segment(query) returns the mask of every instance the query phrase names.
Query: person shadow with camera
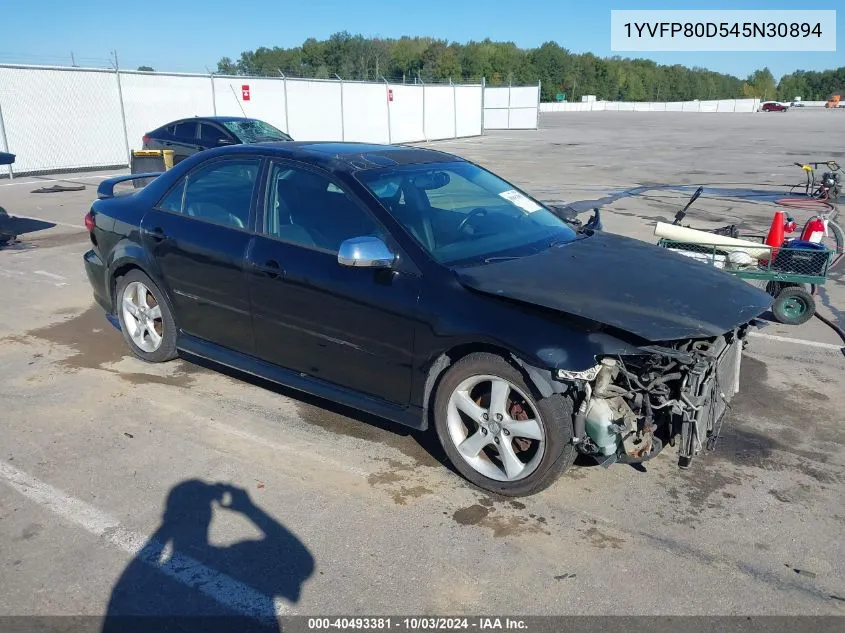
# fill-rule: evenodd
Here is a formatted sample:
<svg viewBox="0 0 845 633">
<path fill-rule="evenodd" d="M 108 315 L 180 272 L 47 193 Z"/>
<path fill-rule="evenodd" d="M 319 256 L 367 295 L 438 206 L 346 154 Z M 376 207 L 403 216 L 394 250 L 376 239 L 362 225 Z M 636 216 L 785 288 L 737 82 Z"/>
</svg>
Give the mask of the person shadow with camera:
<svg viewBox="0 0 845 633">
<path fill-rule="evenodd" d="M 279 598 L 294 604 L 299 601 L 303 584 L 314 571 L 314 559 L 305 545 L 287 529 L 252 502 L 246 490 L 226 484 L 214 484 L 194 479 L 179 483 L 169 493 L 161 525 L 143 546 L 123 572 L 113 588 L 103 623 L 102 632 L 167 631 L 215 633 L 219 631 L 280 631 L 277 615 L 284 613 L 287 607 Z M 261 539 L 245 540 L 226 546 L 212 545 L 208 539 L 215 506 L 221 510 L 238 513 L 250 521 L 262 535 Z"/>
</svg>

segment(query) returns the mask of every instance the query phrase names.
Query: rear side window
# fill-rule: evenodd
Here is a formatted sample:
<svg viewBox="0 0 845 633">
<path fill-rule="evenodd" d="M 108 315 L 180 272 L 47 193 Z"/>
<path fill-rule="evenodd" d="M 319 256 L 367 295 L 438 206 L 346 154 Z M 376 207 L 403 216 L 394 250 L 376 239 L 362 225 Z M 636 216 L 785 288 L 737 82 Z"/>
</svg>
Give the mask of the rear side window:
<svg viewBox="0 0 845 633">
<path fill-rule="evenodd" d="M 192 139 L 196 138 L 197 124 L 194 120 L 191 122 L 185 122 L 177 124 L 175 127 L 174 136 L 185 139 Z"/>
<path fill-rule="evenodd" d="M 165 210 L 182 214 L 202 220 L 235 228 L 244 229 L 248 228 L 250 210 L 260 166 L 260 159 L 238 159 L 232 160 L 216 161 L 201 167 L 191 173 L 162 200 L 158 207 Z"/>
</svg>

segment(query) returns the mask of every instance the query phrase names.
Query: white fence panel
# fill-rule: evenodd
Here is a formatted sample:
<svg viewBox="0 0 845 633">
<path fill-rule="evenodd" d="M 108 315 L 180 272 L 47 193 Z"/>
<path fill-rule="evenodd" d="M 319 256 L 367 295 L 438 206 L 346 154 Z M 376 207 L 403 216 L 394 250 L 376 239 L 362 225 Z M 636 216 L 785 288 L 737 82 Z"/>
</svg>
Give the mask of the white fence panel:
<svg viewBox="0 0 845 633">
<path fill-rule="evenodd" d="M 511 109 L 510 114 L 509 129 L 536 129 L 538 126 L 538 111 L 536 107 L 534 108 L 529 108 Z"/>
<path fill-rule="evenodd" d="M 386 89 L 384 84 L 344 82 L 344 102 L 343 119 L 345 140 L 378 143 L 388 143 L 390 139 L 388 124 L 388 105 Z"/>
<path fill-rule="evenodd" d="M 507 109 L 509 106 L 509 91 L 507 87 L 485 87 L 484 92 L 484 105 L 485 109 Z"/>
<path fill-rule="evenodd" d="M 597 111 L 678 112 L 707 112 L 711 113 L 720 112 L 755 112 L 759 107 L 761 101 L 754 99 L 726 99 L 722 100 L 689 101 L 685 102 L 607 102 L 603 101 L 564 103 L 540 103 L 540 112 L 574 112 Z"/>
<path fill-rule="evenodd" d="M 142 148 L 142 135 L 175 120 L 197 116 L 225 115 L 259 118 L 291 134 L 296 140 L 341 140 L 380 143 L 402 143 L 482 134 L 484 89 L 479 85 L 419 86 L 358 82 L 186 74 L 14 65 L 0 65 L 0 110 L 8 142 L 0 150 L 15 153 L 17 160 L 8 173 L 29 173 L 128 165 L 128 150 Z M 536 88 L 495 89 L 489 98 L 505 107 L 487 114 L 487 120 L 499 127 L 536 127 Z M 509 93 L 518 105 L 508 111 L 507 102 Z"/>
<path fill-rule="evenodd" d="M 423 113 L 424 87 L 420 85 L 412 85 L 392 84 L 388 87 L 392 92 L 393 100 L 389 102 L 391 139 L 392 143 L 400 143 L 416 141 L 425 138 L 423 123 Z"/>
<path fill-rule="evenodd" d="M 285 91 L 284 80 L 278 79 L 243 77 L 215 77 L 213 81 L 216 115 L 258 118 L 288 133 L 285 107 Z M 244 99 L 244 90 L 245 86 L 250 98 Z"/>
<path fill-rule="evenodd" d="M 484 129 L 536 129 L 538 125 L 539 107 L 539 85 L 537 86 L 484 87 Z M 494 113 L 502 110 L 506 113 L 504 117 Z"/>
<path fill-rule="evenodd" d="M 286 80 L 289 133 L 295 140 L 312 141 L 326 140 L 337 141 L 343 140 L 344 134 L 341 104 L 341 82 L 329 82 L 294 80 Z"/>
<path fill-rule="evenodd" d="M 760 100 L 756 99 L 744 99 L 736 101 L 736 112 L 756 112 L 760 105 Z"/>
<path fill-rule="evenodd" d="M 456 137 L 454 99 L 453 88 L 449 86 L 436 86 L 426 85 L 424 89 L 425 109 L 425 131 L 427 139 L 431 140 L 451 138 Z"/>
<path fill-rule="evenodd" d="M 484 129 L 508 129 L 508 109 L 484 109 Z"/>
<path fill-rule="evenodd" d="M 128 160 L 117 86 L 117 78 L 115 72 L 0 67 L 0 103 L 9 151 L 17 156 L 13 169 L 18 172 L 112 166 L 126 164 Z M 7 173 L 2 166 L 0 174 Z"/>
<path fill-rule="evenodd" d="M 457 118 L 457 137 L 477 136 L 482 133 L 482 86 L 455 86 L 455 98 Z"/>
<path fill-rule="evenodd" d="M 214 112 L 214 104 L 212 100 L 210 81 L 208 77 L 135 73 L 120 73 L 126 119 L 127 132 L 130 149 L 136 150 L 142 148 L 142 135 L 178 118 L 200 116 L 211 116 Z"/>
</svg>

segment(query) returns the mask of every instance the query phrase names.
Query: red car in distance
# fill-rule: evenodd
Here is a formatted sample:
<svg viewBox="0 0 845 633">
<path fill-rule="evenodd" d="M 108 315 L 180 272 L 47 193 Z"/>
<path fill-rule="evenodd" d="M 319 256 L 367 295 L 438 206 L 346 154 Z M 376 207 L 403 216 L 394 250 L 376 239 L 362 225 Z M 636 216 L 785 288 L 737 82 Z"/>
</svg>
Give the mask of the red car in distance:
<svg viewBox="0 0 845 633">
<path fill-rule="evenodd" d="M 790 107 L 777 102 L 767 102 L 762 104 L 760 110 L 766 112 L 778 112 L 787 111 Z"/>
</svg>

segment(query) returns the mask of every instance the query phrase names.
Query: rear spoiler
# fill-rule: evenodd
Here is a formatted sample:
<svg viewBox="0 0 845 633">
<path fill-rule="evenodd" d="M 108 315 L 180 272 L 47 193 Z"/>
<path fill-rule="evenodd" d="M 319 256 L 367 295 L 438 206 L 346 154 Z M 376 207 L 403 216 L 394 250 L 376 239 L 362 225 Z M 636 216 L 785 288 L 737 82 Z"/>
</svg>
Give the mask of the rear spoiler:
<svg viewBox="0 0 845 633">
<path fill-rule="evenodd" d="M 123 182 L 149 178 L 156 178 L 165 172 L 148 172 L 150 173 L 133 174 L 115 177 L 104 180 L 99 184 L 97 191 L 98 199 L 113 198 L 115 194 L 113 190 L 116 185 Z"/>
</svg>

